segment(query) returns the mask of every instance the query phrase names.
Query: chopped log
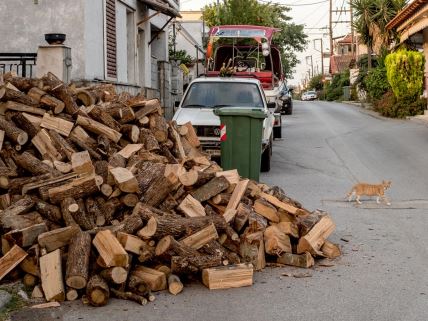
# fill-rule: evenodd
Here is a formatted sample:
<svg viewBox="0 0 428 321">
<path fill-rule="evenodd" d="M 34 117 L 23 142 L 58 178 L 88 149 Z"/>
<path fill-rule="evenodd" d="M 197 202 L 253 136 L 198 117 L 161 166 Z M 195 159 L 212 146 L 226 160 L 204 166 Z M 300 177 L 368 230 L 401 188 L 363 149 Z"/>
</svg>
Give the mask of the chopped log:
<svg viewBox="0 0 428 321">
<path fill-rule="evenodd" d="M 312 256 L 309 252 L 305 252 L 302 254 L 297 254 L 285 253 L 281 255 L 281 256 L 277 258 L 277 263 L 289 265 L 304 268 L 308 268 L 314 265 L 314 260 Z"/>
<path fill-rule="evenodd" d="M 109 175 L 108 171 L 108 167 L 109 165 L 107 161 L 103 160 L 99 161 L 92 162 L 95 169 L 95 174 L 100 176 L 103 178 L 103 182 L 106 183 L 107 183 L 108 179 L 108 175 Z"/>
<path fill-rule="evenodd" d="M 38 223 L 40 224 L 35 224 L 25 228 L 17 230 L 13 230 L 3 235 L 4 238 L 10 242 L 24 248 L 32 245 L 37 239 L 38 235 L 43 234 L 41 233 L 47 232 L 47 227 L 45 223 Z"/>
<path fill-rule="evenodd" d="M 149 129 L 141 128 L 140 131 L 139 138 L 139 142 L 143 143 L 146 150 L 152 152 L 156 152 L 160 150 L 160 148 L 159 144 L 157 140 L 153 134 Z"/>
<path fill-rule="evenodd" d="M 13 123 L 0 118 L 0 129 L 4 131 L 6 136 L 10 139 L 15 143 L 20 145 L 24 145 L 28 140 L 28 134 L 24 131 L 15 126 Z"/>
<path fill-rule="evenodd" d="M 246 180 L 239 181 L 236 186 L 233 192 L 229 202 L 226 208 L 226 212 L 228 210 L 236 210 L 239 204 L 247 189 L 247 188 L 249 181 L 248 179 L 244 179 Z"/>
<path fill-rule="evenodd" d="M 44 221 L 40 214 L 38 212 L 34 211 L 26 214 L 5 216 L 1 217 L 1 224 L 3 228 L 3 230 L 18 230 L 26 228 L 31 226 L 37 224 L 43 223 Z"/>
<path fill-rule="evenodd" d="M 104 135 L 114 142 L 117 143 L 120 139 L 122 135 L 121 133 L 102 124 L 96 121 L 89 118 L 83 117 L 79 115 L 76 120 L 76 124 L 81 126 L 86 129 L 96 134 L 100 135 Z"/>
<path fill-rule="evenodd" d="M 112 167 L 120 167 L 125 168 L 126 166 L 126 160 L 123 156 L 118 153 L 114 153 L 109 159 L 109 166 Z M 106 181 L 109 182 L 109 181 L 110 180 Z"/>
<path fill-rule="evenodd" d="M 181 211 L 188 217 L 196 217 L 205 216 L 206 214 L 204 208 L 201 203 L 197 200 L 191 195 L 189 194 L 180 204 L 177 208 Z"/>
<path fill-rule="evenodd" d="M 253 233 L 245 234 L 241 237 L 240 254 L 244 261 L 252 264 L 255 270 L 262 270 L 266 266 L 264 245 L 263 236 L 263 231 L 259 231 Z"/>
<path fill-rule="evenodd" d="M 147 222 L 146 226 L 143 227 L 137 234 L 140 238 L 145 239 L 149 239 L 155 235 L 157 228 L 157 222 L 155 218 L 151 216 Z"/>
<path fill-rule="evenodd" d="M 78 291 L 75 289 L 68 287 L 66 289 L 66 300 L 69 301 L 73 301 L 78 299 L 79 295 Z"/>
<path fill-rule="evenodd" d="M 173 256 L 171 259 L 171 267 L 172 273 L 181 275 L 186 274 L 192 274 L 197 273 L 207 268 L 219 266 L 222 264 L 222 259 L 220 255 L 200 255 L 196 256 Z"/>
<path fill-rule="evenodd" d="M 122 125 L 120 130 L 122 134 L 129 138 L 130 141 L 135 144 L 135 143 L 139 142 L 140 136 L 140 130 L 138 127 L 138 126 L 130 124 L 124 124 L 126 125 Z"/>
<path fill-rule="evenodd" d="M 5 73 L 4 76 L 4 81 L 9 83 L 13 85 L 18 89 L 22 91 L 27 92 L 33 87 L 43 88 L 43 83 L 41 79 L 31 78 L 19 77 L 11 73 Z"/>
<path fill-rule="evenodd" d="M 98 275 L 93 275 L 90 279 L 87 284 L 86 291 L 86 295 L 90 305 L 98 307 L 106 305 L 108 303 L 110 292 L 108 285 L 102 277 Z"/>
<path fill-rule="evenodd" d="M 61 172 L 61 173 L 66 174 L 71 172 L 72 170 L 72 165 L 69 163 L 61 162 L 63 161 L 54 160 L 53 162 L 54 168 Z"/>
<path fill-rule="evenodd" d="M 202 272 L 202 281 L 204 285 L 210 289 L 221 289 L 234 288 L 246 286 L 251 286 L 253 283 L 253 266 L 250 264 L 239 264 L 222 267 L 217 267 L 205 269 Z"/>
<path fill-rule="evenodd" d="M 190 171 L 184 173 L 178 176 L 181 183 L 185 186 L 199 186 L 205 184 L 215 177 L 215 173 L 208 173 L 194 170 L 190 170 Z"/>
<path fill-rule="evenodd" d="M 167 287 L 167 282 L 165 274 L 154 269 L 142 266 L 136 266 L 134 270 L 133 271 L 133 275 L 138 277 L 141 280 L 145 282 L 152 291 L 161 291 L 166 289 Z"/>
<path fill-rule="evenodd" d="M 22 182 L 17 179 L 17 183 L 13 182 L 13 184 L 23 184 L 22 189 L 22 193 L 23 195 L 34 189 L 39 189 L 39 193 L 42 199 L 47 201 L 48 197 L 47 192 L 50 188 L 62 185 L 62 184 L 70 182 L 74 178 L 78 175 L 74 173 L 67 174 L 55 177 L 51 177 L 51 174 L 46 174 L 42 175 L 32 178 L 25 178 Z"/>
<path fill-rule="evenodd" d="M 140 295 L 132 293 L 133 292 L 125 292 L 117 290 L 113 288 L 111 290 L 112 295 L 117 298 L 120 299 L 133 301 L 140 304 L 141 305 L 146 305 L 148 301 L 147 300 L 146 298 Z"/>
<path fill-rule="evenodd" d="M 34 175 L 39 175 L 48 173 L 54 177 L 62 175 L 60 172 L 45 164 L 38 159 L 27 151 L 26 151 L 19 155 L 15 154 L 12 155 L 13 159 L 16 163 L 16 164 Z"/>
<path fill-rule="evenodd" d="M 169 163 L 172 164 L 178 164 L 178 161 L 170 151 L 167 146 L 166 147 L 163 143 L 160 150 L 160 154 L 166 157 L 167 158 Z"/>
<path fill-rule="evenodd" d="M 178 242 L 171 236 L 166 236 L 160 240 L 157 245 L 155 251 L 156 256 L 160 256 L 166 254 L 172 254 L 170 253 L 180 256 L 196 256 L 200 255 L 195 249 L 183 243 Z"/>
<path fill-rule="evenodd" d="M 118 132 L 122 131 L 121 130 L 121 126 L 120 123 L 115 120 L 111 115 L 98 106 L 92 106 L 89 112 L 88 113 L 91 118 Z"/>
<path fill-rule="evenodd" d="M 81 126 L 75 126 L 73 130 L 71 132 L 69 138 L 74 142 L 80 142 L 89 147 L 94 148 L 97 144 L 96 140 L 91 137 Z"/>
<path fill-rule="evenodd" d="M 65 184 L 61 186 L 50 188 L 48 193 L 50 199 L 52 203 L 56 204 L 67 197 L 78 198 L 91 195 L 99 190 L 94 176 L 90 176 L 88 177 L 84 177 L 73 180 L 69 183 Z"/>
<path fill-rule="evenodd" d="M 44 298 L 44 294 L 40 285 L 36 285 L 33 290 L 31 296 L 32 299 L 39 299 Z"/>
<path fill-rule="evenodd" d="M 126 206 L 129 207 L 134 208 L 137 203 L 139 202 L 139 198 L 137 194 L 126 194 L 120 198 L 121 203 Z"/>
<path fill-rule="evenodd" d="M 175 122 L 171 122 L 168 131 L 169 129 L 169 134 L 175 146 L 177 152 L 176 155 L 179 159 L 184 160 L 186 159 L 186 152 L 183 146 L 182 142 L 182 138 L 178 133 L 176 127 L 177 127 Z"/>
<path fill-rule="evenodd" d="M 158 142 L 165 142 L 168 138 L 168 126 L 164 117 L 158 114 L 151 114 L 149 118 L 149 125 L 150 129 Z"/>
<path fill-rule="evenodd" d="M 0 280 L 1 280 L 21 262 L 25 259 L 28 254 L 21 248 L 18 245 L 14 245 L 4 256 L 0 258 Z"/>
<path fill-rule="evenodd" d="M 297 216 L 302 215 L 306 215 L 309 213 L 308 212 L 302 209 L 294 207 L 294 206 L 283 202 L 279 200 L 275 197 L 271 195 L 262 192 L 260 195 L 265 200 L 279 208 L 280 208 L 292 214 Z"/>
<path fill-rule="evenodd" d="M 128 144 L 122 149 L 117 153 L 125 159 L 128 159 L 144 147 L 143 144 Z"/>
<path fill-rule="evenodd" d="M 2 103 L 1 109 L 5 108 L 4 109 L 4 112 L 8 110 L 30 113 L 31 114 L 38 115 L 42 116 L 46 111 L 40 108 L 35 107 L 28 104 L 21 103 L 16 101 L 13 101 L 9 100 L 3 105 Z"/>
<path fill-rule="evenodd" d="M 5 131 L 4 130 L 0 130 L 0 152 L 1 150 L 2 149 L 5 135 Z"/>
<path fill-rule="evenodd" d="M 73 171 L 78 174 L 90 174 L 95 172 L 95 169 L 93 165 L 89 154 L 88 151 L 83 151 L 81 152 L 77 152 L 72 154 L 71 157 L 71 162 Z"/>
<path fill-rule="evenodd" d="M 19 215 L 27 212 L 33 207 L 35 203 L 33 199 L 28 196 L 23 197 L 23 198 L 12 204 L 0 213 L 0 218 L 3 219 L 4 217 L 13 216 Z"/>
<path fill-rule="evenodd" d="M 96 97 L 90 91 L 83 89 L 77 89 L 75 93 L 76 99 L 76 100 L 81 102 L 84 106 L 88 106 L 87 107 L 95 104 L 96 102 Z"/>
<path fill-rule="evenodd" d="M 341 255 L 341 251 L 338 245 L 335 244 L 327 240 L 325 240 L 325 241 L 321 248 L 321 252 L 328 258 L 332 259 L 340 256 Z"/>
<path fill-rule="evenodd" d="M 210 255 L 220 255 L 222 259 L 223 265 L 235 264 L 239 264 L 240 263 L 240 259 L 238 254 L 227 249 L 221 245 L 218 241 L 214 240 L 204 245 L 201 249 L 206 253 Z"/>
<path fill-rule="evenodd" d="M 38 282 L 38 278 L 33 275 L 26 273 L 28 274 L 25 274 L 22 280 L 22 284 L 23 283 L 25 287 L 30 288 L 34 287 L 37 283 Z"/>
<path fill-rule="evenodd" d="M 257 199 L 254 203 L 254 210 L 259 214 L 271 221 L 275 223 L 279 223 L 279 218 L 277 209 L 272 205 L 266 201 L 262 199 Z"/>
<path fill-rule="evenodd" d="M 125 250 L 117 239 L 110 230 L 105 230 L 97 233 L 93 241 L 93 243 L 102 258 L 106 264 L 107 267 L 117 266 L 126 267 L 128 264 L 128 255 Z"/>
<path fill-rule="evenodd" d="M 176 181 L 176 176 L 173 174 L 167 177 L 163 176 L 159 177 L 154 181 L 152 183 L 144 193 L 142 198 L 144 203 L 148 205 L 154 206 L 158 206 L 176 187 L 177 179 Z"/>
<path fill-rule="evenodd" d="M 218 205 L 227 205 L 229 203 L 231 196 L 231 194 L 221 193 L 213 197 L 211 201 L 215 204 Z"/>
<path fill-rule="evenodd" d="M 50 95 L 46 94 L 40 99 L 40 104 L 48 106 L 52 111 L 55 115 L 56 114 L 62 113 L 65 107 L 65 106 L 64 102 Z"/>
<path fill-rule="evenodd" d="M 40 268 L 41 282 L 44 294 L 47 301 L 65 301 L 65 292 L 63 279 L 62 270 L 61 254 L 60 249 L 54 251 L 40 257 Z"/>
<path fill-rule="evenodd" d="M 197 250 L 204 246 L 206 244 L 212 241 L 217 239 L 218 237 L 217 231 L 214 225 L 215 224 L 211 224 L 197 232 L 196 232 L 180 241 L 183 244 Z"/>
<path fill-rule="evenodd" d="M 290 239 L 288 235 L 283 232 L 275 225 L 270 225 L 272 226 L 267 227 L 264 233 L 264 240 L 265 252 L 269 254 L 278 256 L 285 252 L 286 253 L 292 253 L 292 249 Z"/>
<path fill-rule="evenodd" d="M 69 244 L 73 236 L 77 234 L 80 230 L 75 226 L 68 226 L 66 227 L 57 229 L 43 233 L 38 236 L 38 242 L 41 247 L 44 248 L 49 252 L 51 252 L 64 246 Z"/>
<path fill-rule="evenodd" d="M 140 120 L 146 116 L 147 116 L 154 113 L 161 114 L 161 107 L 160 103 L 158 99 L 152 99 L 145 102 L 145 106 L 137 111 L 136 113 L 135 111 L 135 118 L 139 120 Z"/>
<path fill-rule="evenodd" d="M 206 201 L 225 190 L 229 187 L 229 183 L 226 178 L 225 179 L 222 175 L 221 177 L 216 177 L 211 180 L 194 191 L 191 194 L 195 199 L 201 202 Z"/>
<path fill-rule="evenodd" d="M 176 295 L 182 292 L 184 286 L 183 285 L 178 276 L 173 274 L 170 274 L 168 277 L 168 289 L 171 294 Z"/>
<path fill-rule="evenodd" d="M 223 176 L 228 180 L 230 184 L 238 184 L 240 181 L 240 177 L 238 172 L 236 169 L 232 169 L 234 170 L 220 171 L 215 173 L 216 176 L 218 177 Z"/>
<path fill-rule="evenodd" d="M 117 238 L 118 240 L 126 251 L 139 255 L 142 248 L 146 243 L 146 242 L 135 236 L 127 233 L 122 232 L 118 232 L 117 234 Z"/>
<path fill-rule="evenodd" d="M 39 247 L 38 245 L 34 245 L 28 249 L 27 252 L 28 256 L 19 264 L 20 268 L 25 272 L 31 274 L 35 276 L 40 277 L 39 262 Z"/>
<path fill-rule="evenodd" d="M 37 135 L 38 131 L 38 130 L 35 125 L 34 125 L 25 117 L 23 113 L 16 113 L 16 114 L 12 116 L 12 120 L 18 127 L 26 132 L 30 138 L 32 138 Z"/>
<path fill-rule="evenodd" d="M 282 232 L 295 238 L 299 238 L 299 233 L 298 228 L 294 223 L 290 222 L 280 222 L 276 224 L 277 228 Z"/>
<path fill-rule="evenodd" d="M 27 95 L 33 99 L 38 104 L 40 103 L 40 99 L 45 95 L 46 95 L 46 92 L 36 87 L 32 87 L 27 93 Z"/>
<path fill-rule="evenodd" d="M 76 201 L 72 198 L 71 197 L 67 197 L 60 202 L 61 211 L 62 215 L 62 218 L 65 223 L 66 226 L 78 225 L 73 216 L 73 213 L 77 212 L 79 210 L 79 206 Z"/>
<path fill-rule="evenodd" d="M 67 259 L 66 268 L 65 280 L 67 285 L 72 288 L 77 289 L 81 289 L 85 288 L 88 280 L 89 274 L 89 266 L 91 247 L 91 237 L 89 233 L 85 232 L 78 232 L 71 238 L 70 243 L 68 250 L 68 255 Z"/>
<path fill-rule="evenodd" d="M 63 119 L 62 118 L 50 116 L 47 112 L 43 116 L 42 122 L 41 122 L 40 126 L 49 129 L 49 130 L 53 130 L 66 137 L 70 135 L 72 128 L 73 130 L 74 123 Z"/>
<path fill-rule="evenodd" d="M 35 203 L 35 209 L 45 218 L 53 222 L 60 224 L 62 223 L 62 214 L 60 208 L 58 207 L 43 201 L 35 197 L 33 197 L 33 199 Z"/>
<path fill-rule="evenodd" d="M 261 215 L 260 215 L 254 211 L 251 211 L 249 215 L 248 222 L 249 227 L 253 232 L 258 231 L 264 231 L 268 225 L 268 220 L 264 217 Z"/>
<path fill-rule="evenodd" d="M 82 230 L 87 231 L 93 229 L 95 226 L 95 217 L 88 214 L 85 202 L 83 199 L 77 199 L 77 201 L 75 201 L 74 200 L 74 198 L 70 198 L 74 201 L 74 203 L 75 204 L 70 204 L 68 208 L 71 215 L 74 221 Z"/>
<path fill-rule="evenodd" d="M 155 181 L 160 177 L 164 175 L 165 171 L 165 165 L 163 164 L 151 162 L 144 162 L 138 171 L 136 177 L 139 184 L 139 187 L 142 192 L 146 191 L 153 183 Z"/>
<path fill-rule="evenodd" d="M 125 283 L 127 279 L 128 273 L 126 269 L 122 267 L 112 267 L 101 271 L 100 276 L 104 278 L 107 281 L 114 284 L 120 284 Z"/>
<path fill-rule="evenodd" d="M 326 215 L 319 220 L 307 234 L 300 238 L 297 248 L 297 254 L 303 253 L 307 251 L 313 254 L 318 252 L 325 241 L 331 234 L 335 230 L 335 225 L 330 216 Z"/>
<path fill-rule="evenodd" d="M 10 206 L 11 204 L 10 194 L 8 193 L 0 195 L 0 209 L 3 210 Z"/>
<path fill-rule="evenodd" d="M 58 152 L 62 155 L 62 159 L 68 159 L 70 162 L 72 154 L 76 152 L 73 147 L 69 144 L 67 140 L 62 137 L 57 131 L 53 130 L 49 130 L 49 135 L 53 144 Z"/>
<path fill-rule="evenodd" d="M 128 169 L 120 167 L 118 167 L 110 169 L 110 172 L 114 178 L 115 181 L 121 191 L 129 193 L 135 193 L 139 191 L 139 188 L 137 180 L 133 174 Z"/>
<path fill-rule="evenodd" d="M 107 224 L 111 223 L 114 217 L 115 212 L 121 207 L 121 203 L 119 199 L 112 197 L 113 195 L 114 194 L 110 195 L 110 199 L 104 203 L 99 205 L 102 208 L 105 219 Z"/>
<path fill-rule="evenodd" d="M 64 102 L 65 106 L 65 110 L 68 114 L 72 115 L 76 114 L 79 110 L 75 101 L 71 93 L 69 88 L 56 77 L 56 76 L 49 72 L 46 76 L 42 77 L 43 84 L 50 88 L 46 91 L 53 96 Z"/>
</svg>

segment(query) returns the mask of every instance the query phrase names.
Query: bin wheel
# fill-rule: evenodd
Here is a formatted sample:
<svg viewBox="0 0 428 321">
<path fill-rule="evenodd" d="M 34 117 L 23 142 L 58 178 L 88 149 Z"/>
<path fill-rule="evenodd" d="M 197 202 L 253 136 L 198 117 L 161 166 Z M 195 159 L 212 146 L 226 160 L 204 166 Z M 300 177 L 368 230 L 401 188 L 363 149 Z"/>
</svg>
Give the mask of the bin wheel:
<svg viewBox="0 0 428 321">
<path fill-rule="evenodd" d="M 269 172 L 271 168 L 272 145 L 270 144 L 265 150 L 262 155 L 261 158 L 261 172 Z"/>
</svg>

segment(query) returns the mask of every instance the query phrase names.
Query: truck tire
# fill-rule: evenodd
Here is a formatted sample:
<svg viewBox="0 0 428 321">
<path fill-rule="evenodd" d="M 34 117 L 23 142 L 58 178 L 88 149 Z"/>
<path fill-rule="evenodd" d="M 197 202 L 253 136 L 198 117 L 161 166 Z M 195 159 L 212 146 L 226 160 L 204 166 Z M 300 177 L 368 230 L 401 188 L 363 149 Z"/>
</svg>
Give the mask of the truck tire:
<svg viewBox="0 0 428 321">
<path fill-rule="evenodd" d="M 290 102 L 290 105 L 289 103 L 285 109 L 285 115 L 292 115 L 293 107 L 293 106 Z"/>
<path fill-rule="evenodd" d="M 269 172 L 271 168 L 271 164 L 272 148 L 272 144 L 269 144 L 269 145 L 264 151 L 262 154 L 261 159 L 261 172 Z"/>
<path fill-rule="evenodd" d="M 282 118 L 280 115 L 280 126 L 276 127 L 273 127 L 273 137 L 276 138 L 282 138 Z"/>
</svg>

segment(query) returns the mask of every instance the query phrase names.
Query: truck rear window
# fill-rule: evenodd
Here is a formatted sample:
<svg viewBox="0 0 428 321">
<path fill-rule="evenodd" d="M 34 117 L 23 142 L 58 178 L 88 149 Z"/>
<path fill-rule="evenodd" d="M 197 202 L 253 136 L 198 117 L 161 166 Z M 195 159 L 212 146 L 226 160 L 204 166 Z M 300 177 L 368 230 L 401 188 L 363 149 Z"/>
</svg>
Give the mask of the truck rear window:
<svg viewBox="0 0 428 321">
<path fill-rule="evenodd" d="M 242 107 L 263 108 L 263 102 L 259 88 L 256 84 L 249 83 L 214 82 L 198 82 L 191 85 L 182 103 L 182 108 L 206 108 L 229 107 Z"/>
</svg>

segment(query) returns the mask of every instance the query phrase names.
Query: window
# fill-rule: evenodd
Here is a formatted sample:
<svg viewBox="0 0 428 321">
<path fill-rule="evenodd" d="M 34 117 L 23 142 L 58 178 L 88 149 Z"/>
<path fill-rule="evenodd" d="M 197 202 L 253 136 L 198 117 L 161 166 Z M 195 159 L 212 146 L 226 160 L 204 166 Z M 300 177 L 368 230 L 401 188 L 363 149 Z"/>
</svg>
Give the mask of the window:
<svg viewBox="0 0 428 321">
<path fill-rule="evenodd" d="M 117 49 L 116 40 L 116 0 L 106 0 L 106 17 L 105 15 L 106 23 L 105 22 L 106 30 L 106 67 L 107 77 L 112 78 L 117 78 L 117 62 L 116 53 Z"/>
</svg>

